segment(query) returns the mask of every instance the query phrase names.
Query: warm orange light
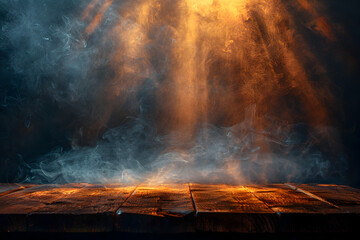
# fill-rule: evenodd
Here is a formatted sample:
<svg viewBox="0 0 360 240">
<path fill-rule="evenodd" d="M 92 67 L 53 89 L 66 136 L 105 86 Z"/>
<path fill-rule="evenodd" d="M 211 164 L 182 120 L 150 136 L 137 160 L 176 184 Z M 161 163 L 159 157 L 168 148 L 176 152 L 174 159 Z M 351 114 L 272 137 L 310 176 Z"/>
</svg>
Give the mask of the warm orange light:
<svg viewBox="0 0 360 240">
<path fill-rule="evenodd" d="M 176 1 L 153 0 L 129 1 L 118 11 L 120 19 L 110 32 L 103 37 L 114 41 L 115 45 L 110 64 L 116 74 L 109 90 L 109 98 L 122 96 L 124 100 L 137 101 L 132 90 L 143 84 L 146 79 L 151 79 L 156 89 L 156 97 L 161 107 L 155 111 L 158 128 L 165 132 L 178 131 L 173 138 L 184 143 L 190 141 L 199 125 L 210 122 L 224 126 L 231 126 L 245 120 L 248 127 L 251 131 L 264 134 L 277 128 L 279 121 L 284 127 L 278 131 L 291 131 L 285 127 L 297 122 L 306 122 L 311 126 L 323 126 L 329 124 L 330 119 L 327 106 L 333 102 L 326 75 L 326 71 L 298 31 L 285 3 L 279 0 L 180 0 Z M 315 29 L 328 40 L 335 41 L 336 37 L 330 25 L 313 4 L 306 0 L 297 0 L 297 10 L 305 10 L 315 25 Z M 112 4 L 113 0 L 106 0 L 100 7 L 85 31 L 90 36 L 103 20 L 104 14 Z M 272 145 L 262 135 L 253 137 L 262 152 L 271 152 Z M 238 160 L 230 160 L 222 167 L 235 177 L 240 164 Z M 171 173 L 171 169 L 165 168 L 149 177 L 149 181 L 156 182 Z M 314 72 L 319 75 L 319 82 L 311 81 L 305 65 L 312 66 Z M 87 18 L 100 1 L 93 0 L 83 14 L 83 19 Z M 167 67 L 159 70 L 158 65 Z M 322 137 L 327 138 L 326 132 Z"/>
<path fill-rule="evenodd" d="M 102 6 L 99 11 L 94 17 L 92 21 L 88 26 L 85 31 L 88 34 L 92 34 L 99 24 L 102 19 L 104 14 L 110 6 L 112 4 L 113 0 L 106 0 L 104 4 Z M 89 6 L 89 10 L 91 11 L 95 2 L 91 2 Z M 85 11 L 84 16 L 85 18 L 88 14 L 87 11 Z"/>
</svg>

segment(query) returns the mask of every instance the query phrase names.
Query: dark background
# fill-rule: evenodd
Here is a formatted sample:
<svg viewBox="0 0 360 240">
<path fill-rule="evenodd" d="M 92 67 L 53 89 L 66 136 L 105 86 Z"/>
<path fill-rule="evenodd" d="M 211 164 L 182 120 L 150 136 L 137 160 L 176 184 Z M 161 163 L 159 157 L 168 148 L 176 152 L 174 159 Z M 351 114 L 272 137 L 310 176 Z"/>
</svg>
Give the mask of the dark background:
<svg viewBox="0 0 360 240">
<path fill-rule="evenodd" d="M 57 147 L 61 146 L 65 150 L 71 148 L 71 139 L 82 124 L 91 114 L 91 110 L 78 109 L 66 104 L 60 104 L 53 99 L 49 92 L 44 90 L 51 75 L 46 73 L 38 76 L 42 85 L 30 87 L 39 91 L 30 91 L 27 85 L 36 84 L 26 81 L 26 75 L 31 74 L 31 69 L 21 74 L 14 70 L 13 64 L 14 46 L 21 46 L 26 45 L 26 38 L 10 39 L 3 34 L 7 23 L 14 21 L 18 16 L 14 15 L 14 9 L 9 9 L 6 1 L 0 1 L 0 62 L 0 182 L 13 182 L 24 181 L 30 168 L 28 164 Z M 306 37 L 316 46 L 322 46 L 324 50 L 320 53 L 330 77 L 337 88 L 336 97 L 343 111 L 337 118 L 336 124 L 339 131 L 348 167 L 347 176 L 340 182 L 360 188 L 360 132 L 359 128 L 360 118 L 360 44 L 360 2 L 356 0 L 323 0 L 328 9 L 328 16 L 330 20 L 340 26 L 343 32 L 337 35 L 338 41 L 334 43 L 327 43 L 310 34 Z M 65 0 L 50 12 L 48 8 L 46 13 L 39 13 L 39 15 L 48 14 L 50 23 L 56 24 L 63 20 L 57 12 L 76 15 L 77 1 Z M 93 145 L 106 129 L 102 128 L 94 129 L 94 125 L 85 125 L 84 129 L 83 138 L 79 139 L 79 145 Z M 31 7 L 31 4 L 43 4 L 47 1 L 19 1 L 22 3 L 13 4 L 12 8 L 24 8 Z M 109 127 L 118 124 L 115 120 L 110 119 Z M 38 60 L 36 59 L 29 59 L 29 66 Z M 86 98 L 80 107 L 86 106 Z M 15 44 L 12 41 L 21 41 Z M 69 77 L 64 73 L 64 78 Z M 120 119 L 117 115 L 116 119 Z"/>
</svg>

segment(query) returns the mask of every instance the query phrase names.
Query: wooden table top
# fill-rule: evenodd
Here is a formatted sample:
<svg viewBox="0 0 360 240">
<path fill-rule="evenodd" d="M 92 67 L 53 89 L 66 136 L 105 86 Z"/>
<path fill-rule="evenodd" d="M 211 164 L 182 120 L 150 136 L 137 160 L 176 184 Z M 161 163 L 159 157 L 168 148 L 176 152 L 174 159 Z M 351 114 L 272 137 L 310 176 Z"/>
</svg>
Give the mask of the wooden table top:
<svg viewBox="0 0 360 240">
<path fill-rule="evenodd" d="M 86 184 L 78 183 L 58 185 L 16 184 L 0 184 L 0 232 L 118 232 L 141 233 L 176 233 L 209 232 L 265 233 L 312 232 L 343 232 L 356 231 L 360 220 L 360 190 L 348 186 L 327 184 L 295 184 L 247 185 L 235 186 L 231 185 L 187 184 L 165 184 L 156 186 L 145 184 L 141 184 L 137 186 L 128 186 L 117 184 Z"/>
</svg>

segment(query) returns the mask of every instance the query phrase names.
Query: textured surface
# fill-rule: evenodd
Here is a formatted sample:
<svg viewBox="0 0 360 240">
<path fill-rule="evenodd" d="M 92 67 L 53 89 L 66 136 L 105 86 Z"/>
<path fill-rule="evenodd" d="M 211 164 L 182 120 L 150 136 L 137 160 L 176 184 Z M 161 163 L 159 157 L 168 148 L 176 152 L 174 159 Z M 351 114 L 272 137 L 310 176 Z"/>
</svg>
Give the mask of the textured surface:
<svg viewBox="0 0 360 240">
<path fill-rule="evenodd" d="M 156 186 L 144 184 L 136 186 L 127 186 L 115 184 L 102 185 L 88 184 L 42 185 L 0 184 L 0 231 L 5 232 L 108 232 L 151 233 L 223 232 L 260 233 L 293 232 L 342 232 L 355 231 L 360 218 L 360 190 L 346 186 L 311 184 L 313 185 L 296 184 L 249 185 L 239 186 L 194 184 L 169 184 Z"/>
</svg>

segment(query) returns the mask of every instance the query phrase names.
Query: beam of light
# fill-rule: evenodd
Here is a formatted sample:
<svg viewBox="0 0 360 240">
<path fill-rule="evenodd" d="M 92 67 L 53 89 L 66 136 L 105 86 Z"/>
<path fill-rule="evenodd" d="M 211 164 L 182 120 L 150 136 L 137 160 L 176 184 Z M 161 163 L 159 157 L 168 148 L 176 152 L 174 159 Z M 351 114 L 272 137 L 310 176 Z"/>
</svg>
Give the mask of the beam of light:
<svg viewBox="0 0 360 240">
<path fill-rule="evenodd" d="M 100 0 L 92 0 L 87 6 L 83 12 L 81 18 L 82 20 L 86 20 L 91 13 L 94 9 L 97 4 L 98 4 Z"/>
<path fill-rule="evenodd" d="M 96 14 L 89 25 L 87 27 L 85 30 L 85 33 L 89 35 L 91 35 L 95 30 L 98 26 L 103 17 L 104 13 L 106 12 L 113 2 L 113 0 L 106 0 L 105 3 L 102 4 L 100 9 Z M 90 9 L 93 8 L 91 2 L 90 7 Z M 87 11 L 85 11 L 85 15 L 87 15 Z"/>
<path fill-rule="evenodd" d="M 336 41 L 335 33 L 327 19 L 309 0 L 298 0 L 291 11 L 286 0 L 146 0 L 132 1 L 94 0 L 87 5 L 80 18 L 86 24 L 85 33 L 89 40 L 89 50 L 95 57 L 89 61 L 92 68 L 103 67 L 98 72 L 90 68 L 88 76 L 98 79 L 90 91 L 101 92 L 90 100 L 105 110 L 88 131 L 106 129 L 111 118 L 122 124 L 106 131 L 95 147 L 73 145 L 73 149 L 63 154 L 50 168 L 47 157 L 39 174 L 58 177 L 51 172 L 60 167 L 66 181 L 77 180 L 114 182 L 142 182 L 155 183 L 185 181 L 225 181 L 234 183 L 278 179 L 301 179 L 303 175 L 316 175 L 325 176 L 330 162 L 318 153 L 325 148 L 337 149 L 329 127 L 332 123 L 331 107 L 334 102 L 327 72 L 322 60 L 313 51 L 294 14 L 305 10 L 308 14 L 306 20 L 314 22 L 323 37 L 329 41 Z M 128 125 L 121 122 L 123 115 L 127 116 Z M 105 25 L 104 17 L 109 20 Z"/>
</svg>

